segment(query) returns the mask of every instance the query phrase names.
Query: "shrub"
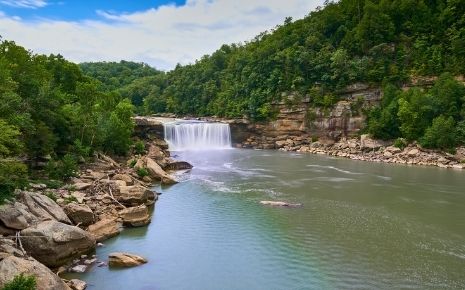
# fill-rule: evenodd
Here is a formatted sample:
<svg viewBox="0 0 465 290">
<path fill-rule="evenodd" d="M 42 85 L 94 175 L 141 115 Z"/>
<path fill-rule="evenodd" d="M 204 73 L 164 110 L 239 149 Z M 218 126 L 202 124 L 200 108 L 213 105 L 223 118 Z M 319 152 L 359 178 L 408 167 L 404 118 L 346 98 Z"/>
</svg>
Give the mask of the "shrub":
<svg viewBox="0 0 465 290">
<path fill-rule="evenodd" d="M 393 146 L 399 148 L 403 150 L 408 144 L 408 142 L 403 138 L 397 138 L 394 142 Z"/>
<path fill-rule="evenodd" d="M 66 180 L 71 178 L 77 176 L 78 168 L 77 163 L 74 157 L 70 154 L 66 154 L 62 159 L 57 161 L 53 160 L 49 161 L 46 167 L 46 170 L 50 178 L 62 180 Z"/>
<path fill-rule="evenodd" d="M 145 145 L 143 141 L 137 141 L 134 146 L 134 150 L 136 154 L 140 154 L 141 155 L 145 153 Z"/>
<path fill-rule="evenodd" d="M 0 204 L 2 204 L 5 200 L 13 197 L 15 189 L 19 188 L 23 188 L 27 186 L 27 167 L 23 164 L 19 162 L 12 160 L 0 160 Z"/>
<path fill-rule="evenodd" d="M 132 161 L 131 159 L 130 166 L 132 168 L 133 168 L 137 162 L 134 158 Z"/>
<path fill-rule="evenodd" d="M 138 168 L 137 171 L 138 176 L 142 178 L 149 175 L 149 174 L 146 168 Z"/>
<path fill-rule="evenodd" d="M 452 117 L 447 118 L 442 115 L 433 120 L 432 125 L 426 129 L 425 133 L 420 140 L 420 144 L 426 148 L 436 148 L 445 150 L 449 150 L 455 147 L 457 142 L 456 133 L 455 122 Z"/>
<path fill-rule="evenodd" d="M 77 198 L 75 196 L 71 195 L 69 196 L 64 198 L 64 202 L 67 204 L 74 202 L 78 202 Z"/>
<path fill-rule="evenodd" d="M 36 288 L 36 278 L 33 276 L 28 276 L 23 274 L 19 274 L 21 275 L 15 276 L 13 280 L 5 284 L 2 290 L 35 290 Z"/>
</svg>

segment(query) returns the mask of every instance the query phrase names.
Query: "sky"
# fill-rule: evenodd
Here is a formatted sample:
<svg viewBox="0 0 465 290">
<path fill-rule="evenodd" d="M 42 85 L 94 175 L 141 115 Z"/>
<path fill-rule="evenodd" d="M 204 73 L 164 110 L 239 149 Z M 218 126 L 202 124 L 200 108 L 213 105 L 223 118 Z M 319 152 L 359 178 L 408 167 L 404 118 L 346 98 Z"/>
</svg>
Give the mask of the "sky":
<svg viewBox="0 0 465 290">
<path fill-rule="evenodd" d="M 4 39 L 11 40 L 37 53 L 60 54 L 74 62 L 127 60 L 146 63 L 162 70 L 172 70 L 178 63 L 185 64 L 192 63 L 206 54 L 211 54 L 223 44 L 243 42 L 251 39 L 259 33 L 283 23 L 284 19 L 289 16 L 299 20 L 317 7 L 323 5 L 324 0 L 73 0 L 0 0 L 0 35 Z"/>
</svg>

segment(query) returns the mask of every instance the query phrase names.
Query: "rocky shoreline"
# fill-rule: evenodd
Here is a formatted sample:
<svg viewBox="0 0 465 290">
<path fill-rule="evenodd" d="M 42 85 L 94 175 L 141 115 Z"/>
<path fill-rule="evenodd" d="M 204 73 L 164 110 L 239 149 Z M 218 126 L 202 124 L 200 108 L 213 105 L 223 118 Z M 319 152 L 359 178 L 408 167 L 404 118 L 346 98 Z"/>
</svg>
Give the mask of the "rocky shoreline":
<svg viewBox="0 0 465 290">
<path fill-rule="evenodd" d="M 166 142 L 153 136 L 146 144 L 146 154 L 132 156 L 128 158 L 114 159 L 102 154 L 96 154 L 94 161 L 83 166 L 78 176 L 69 181 L 66 185 L 56 189 L 50 188 L 43 184 L 31 184 L 27 191 L 18 191 L 16 200 L 8 202 L 0 207 L 0 288 L 19 274 L 34 275 L 36 279 L 38 290 L 86 289 L 86 282 L 75 279 L 68 281 L 60 278 L 60 274 L 68 272 L 85 272 L 92 267 L 113 266 L 133 266 L 147 262 L 144 258 L 125 253 L 114 253 L 107 259 L 93 254 L 97 246 L 102 246 L 101 242 L 117 235 L 126 227 L 137 227 L 149 225 L 151 218 L 149 207 L 154 206 L 159 194 L 149 189 L 154 182 L 169 185 L 177 182 L 167 171 L 192 168 L 189 163 L 176 161 L 170 157 Z"/>
<path fill-rule="evenodd" d="M 367 135 L 363 135 L 359 138 L 341 138 L 338 142 L 328 138 L 320 138 L 316 140 L 304 134 L 299 136 L 281 135 L 276 137 L 256 136 L 251 136 L 241 143 L 236 144 L 236 148 L 267 149 L 276 149 L 284 151 L 326 155 L 347 158 L 354 160 L 414 165 L 433 166 L 444 168 L 461 169 L 465 169 L 465 147 L 460 147 L 456 149 L 456 153 L 452 154 L 436 150 L 430 150 L 422 148 L 419 144 L 414 143 L 399 147 L 394 146 L 393 142 L 389 142 L 372 139 Z"/>
</svg>

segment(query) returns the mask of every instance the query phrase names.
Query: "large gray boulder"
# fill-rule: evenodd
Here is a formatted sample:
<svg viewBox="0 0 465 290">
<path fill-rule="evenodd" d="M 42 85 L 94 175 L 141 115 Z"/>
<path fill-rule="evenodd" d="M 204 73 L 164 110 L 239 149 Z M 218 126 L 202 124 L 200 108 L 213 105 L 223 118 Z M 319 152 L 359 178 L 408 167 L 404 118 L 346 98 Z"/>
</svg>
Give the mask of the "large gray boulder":
<svg viewBox="0 0 465 290">
<path fill-rule="evenodd" d="M 12 280 L 16 276 L 22 274 L 35 276 L 36 280 L 36 290 L 71 290 L 60 278 L 44 265 L 32 258 L 20 258 L 12 255 L 2 259 L 0 262 L 0 288 L 3 288 L 4 285 Z"/>
<path fill-rule="evenodd" d="M 91 209 L 86 205 L 80 205 L 76 203 L 73 202 L 68 204 L 64 207 L 64 211 L 75 225 L 79 225 L 86 226 L 92 224 L 94 221 L 94 215 Z"/>
<path fill-rule="evenodd" d="M 16 202 L 12 203 L 5 204 L 0 206 L 0 222 L 7 228 L 15 230 L 20 230 L 24 229 L 28 227 L 32 224 L 39 221 L 36 217 L 29 212 L 27 207 L 20 203 Z"/>
<path fill-rule="evenodd" d="M 18 200 L 26 206 L 31 213 L 41 220 L 48 220 L 52 219 L 64 223 L 71 224 L 71 222 L 60 206 L 55 202 L 51 199 L 44 195 L 32 192 L 21 192 L 19 196 Z"/>
<path fill-rule="evenodd" d="M 57 267 L 62 265 L 72 259 L 95 249 L 96 242 L 93 236 L 89 233 L 77 227 L 68 225 L 55 221 L 44 221 L 38 224 L 21 231 L 22 241 L 23 246 L 27 253 L 45 265 L 51 267 Z"/>
</svg>

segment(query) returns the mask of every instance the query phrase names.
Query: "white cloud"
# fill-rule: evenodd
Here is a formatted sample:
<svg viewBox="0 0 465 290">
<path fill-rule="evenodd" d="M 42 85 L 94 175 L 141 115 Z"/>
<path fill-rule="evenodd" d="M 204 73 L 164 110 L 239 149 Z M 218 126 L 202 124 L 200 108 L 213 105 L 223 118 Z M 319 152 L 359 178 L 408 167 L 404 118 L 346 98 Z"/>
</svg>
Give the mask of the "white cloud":
<svg viewBox="0 0 465 290">
<path fill-rule="evenodd" d="M 182 6 L 167 5 L 141 12 L 129 14 L 117 14 L 97 10 L 100 19 L 75 22 L 41 19 L 33 21 L 20 20 L 0 14 L 0 33 L 5 39 L 14 40 L 19 44 L 40 53 L 60 53 L 70 60 L 78 62 L 89 61 L 118 61 L 122 59 L 145 62 L 162 69 L 171 69 L 178 63 L 184 64 L 192 62 L 206 54 L 210 54 L 225 43 L 234 43 L 249 40 L 262 31 L 268 30 L 283 22 L 286 16 L 291 16 L 295 19 L 303 17 L 316 7 L 323 4 L 323 0 L 191 0 Z"/>
<path fill-rule="evenodd" d="M 47 2 L 43 0 L 1 0 L 0 3 L 8 6 L 22 8 L 27 8 L 34 9 L 43 7 L 47 6 Z"/>
</svg>

